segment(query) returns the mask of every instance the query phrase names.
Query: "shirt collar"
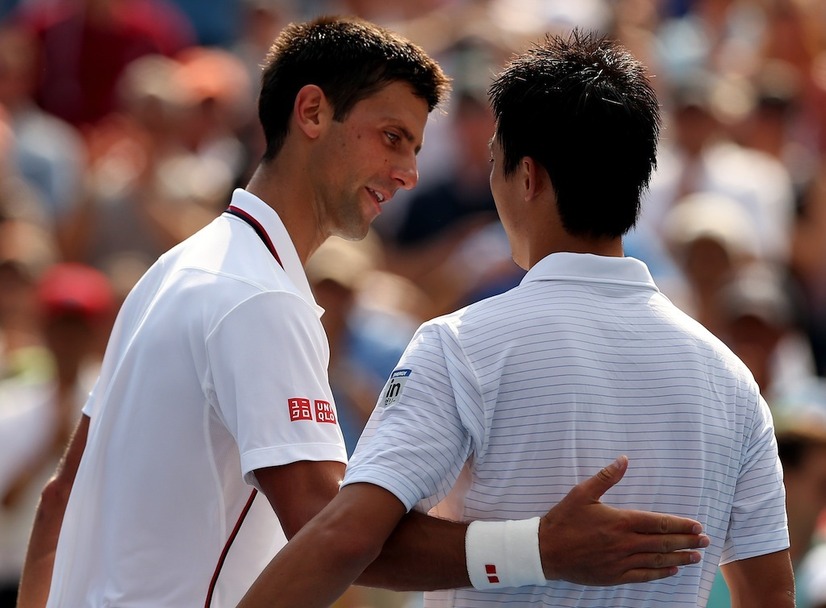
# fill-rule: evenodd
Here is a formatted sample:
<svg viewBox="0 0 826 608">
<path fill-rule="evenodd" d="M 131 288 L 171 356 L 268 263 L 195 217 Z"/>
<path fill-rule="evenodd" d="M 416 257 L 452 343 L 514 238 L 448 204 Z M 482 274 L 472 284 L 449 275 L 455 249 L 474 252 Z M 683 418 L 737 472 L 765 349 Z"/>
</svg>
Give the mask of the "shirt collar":
<svg viewBox="0 0 826 608">
<path fill-rule="evenodd" d="M 307 276 L 290 235 L 276 211 L 259 198 L 245 190 L 238 188 L 233 191 L 231 204 L 243 210 L 255 218 L 266 231 L 276 250 L 286 273 L 302 295 L 307 301 L 317 307 L 313 293 L 308 282 Z"/>
<path fill-rule="evenodd" d="M 566 252 L 552 253 L 542 259 L 529 270 L 521 282 L 525 284 L 536 281 L 556 280 L 593 283 L 597 282 L 630 285 L 635 285 L 659 291 L 646 265 L 640 260 L 630 257 L 618 257 Z"/>
</svg>

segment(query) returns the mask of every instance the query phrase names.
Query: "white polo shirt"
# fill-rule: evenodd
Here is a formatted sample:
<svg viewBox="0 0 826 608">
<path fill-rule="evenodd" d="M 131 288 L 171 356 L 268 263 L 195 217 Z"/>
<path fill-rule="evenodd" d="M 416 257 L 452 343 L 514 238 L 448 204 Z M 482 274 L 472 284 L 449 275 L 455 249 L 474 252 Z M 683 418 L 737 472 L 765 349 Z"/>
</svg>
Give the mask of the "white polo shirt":
<svg viewBox="0 0 826 608">
<path fill-rule="evenodd" d="M 631 460 L 626 477 L 604 496 L 604 502 L 619 507 L 672 513 L 700 520 L 712 541 L 700 565 L 685 567 L 674 577 L 652 583 L 607 587 L 586 587 L 564 582 L 492 592 L 466 589 L 426 594 L 426 606 L 468 607 L 516 605 L 638 608 L 648 606 L 693 607 L 704 605 L 719 563 L 774 552 L 788 547 L 782 479 L 770 413 L 747 369 L 720 341 L 675 307 L 658 290 L 643 262 L 633 259 L 558 252 L 538 262 L 515 289 L 422 325 L 388 381 L 348 468 L 344 483 L 369 482 L 391 491 L 408 507 L 430 508 L 440 502 L 437 513 L 459 521 L 519 519 L 544 514 L 576 485 L 623 453 Z"/>
<path fill-rule="evenodd" d="M 303 460 L 347 461 L 327 377 L 329 350 L 319 313 L 292 241 L 274 210 L 244 190 L 236 190 L 231 203 L 256 218 L 270 237 L 284 266 L 280 267 L 253 229 L 239 218 L 225 214 L 161 257 L 137 284 L 124 303 L 112 333 L 98 382 L 83 411 L 92 418 L 88 440 L 67 509 L 58 545 L 49 606 L 61 608 L 202 606 L 220 553 L 249 496 L 255 469 Z M 259 496 L 230 552 L 211 606 L 234 606 L 277 549 L 279 525 L 265 497 Z"/>
</svg>

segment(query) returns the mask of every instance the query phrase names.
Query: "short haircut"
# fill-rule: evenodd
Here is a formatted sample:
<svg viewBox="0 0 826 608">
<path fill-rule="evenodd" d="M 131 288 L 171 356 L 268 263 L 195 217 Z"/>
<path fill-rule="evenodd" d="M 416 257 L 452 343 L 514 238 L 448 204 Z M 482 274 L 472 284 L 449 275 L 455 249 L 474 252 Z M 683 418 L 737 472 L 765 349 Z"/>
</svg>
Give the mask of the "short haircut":
<svg viewBox="0 0 826 608">
<path fill-rule="evenodd" d="M 556 195 L 561 220 L 566 231 L 577 236 L 620 237 L 633 227 L 639 215 L 640 201 L 655 167 L 660 124 L 659 104 L 643 65 L 614 41 L 575 29 L 566 37 L 548 35 L 542 43 L 515 57 L 497 77 L 489 89 L 489 96 L 496 120 L 496 137 L 503 150 L 503 168 L 505 175 L 511 175 L 524 157 L 531 157 L 548 172 Z"/>
<path fill-rule="evenodd" d="M 286 26 L 274 42 L 265 61 L 258 110 L 266 141 L 265 161 L 277 157 L 286 137 L 296 96 L 301 87 L 311 84 L 319 86 L 333 105 L 335 120 L 343 121 L 355 104 L 393 82 L 402 81 L 410 84 L 415 94 L 426 101 L 429 112 L 433 110 L 449 92 L 450 82 L 438 64 L 416 45 L 400 36 L 359 18 L 325 16 L 306 23 L 292 23 Z"/>
</svg>

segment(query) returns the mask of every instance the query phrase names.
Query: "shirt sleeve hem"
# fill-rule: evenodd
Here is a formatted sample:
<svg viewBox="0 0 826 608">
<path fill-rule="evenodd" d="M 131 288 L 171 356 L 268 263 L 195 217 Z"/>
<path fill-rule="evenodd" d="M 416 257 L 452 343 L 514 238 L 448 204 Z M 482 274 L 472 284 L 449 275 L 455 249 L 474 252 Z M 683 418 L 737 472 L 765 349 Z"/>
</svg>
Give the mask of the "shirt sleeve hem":
<svg viewBox="0 0 826 608">
<path fill-rule="evenodd" d="M 394 473 L 382 467 L 362 465 L 353 470 L 348 469 L 341 487 L 355 483 L 368 483 L 380 487 L 394 495 L 405 507 L 406 511 L 410 511 L 419 501 L 421 498 L 416 496 L 412 488 Z"/>
<path fill-rule="evenodd" d="M 347 464 L 347 456 L 345 447 L 337 443 L 311 443 L 307 444 L 294 444 L 287 446 L 255 450 L 241 454 L 241 466 L 245 482 L 259 489 L 253 473 L 257 469 L 288 464 L 300 461 L 332 461 Z"/>
</svg>

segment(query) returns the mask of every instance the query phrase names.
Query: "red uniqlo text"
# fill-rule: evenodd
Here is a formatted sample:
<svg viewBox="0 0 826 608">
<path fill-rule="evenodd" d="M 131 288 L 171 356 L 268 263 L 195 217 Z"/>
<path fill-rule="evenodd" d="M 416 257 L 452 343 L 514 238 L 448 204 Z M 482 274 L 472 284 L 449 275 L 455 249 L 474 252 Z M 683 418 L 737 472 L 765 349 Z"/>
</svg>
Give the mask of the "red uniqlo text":
<svg viewBox="0 0 826 608">
<path fill-rule="evenodd" d="M 315 414 L 317 422 L 329 423 L 336 424 L 336 417 L 334 408 L 329 402 L 321 400 L 315 400 L 314 404 L 315 406 Z"/>
</svg>

